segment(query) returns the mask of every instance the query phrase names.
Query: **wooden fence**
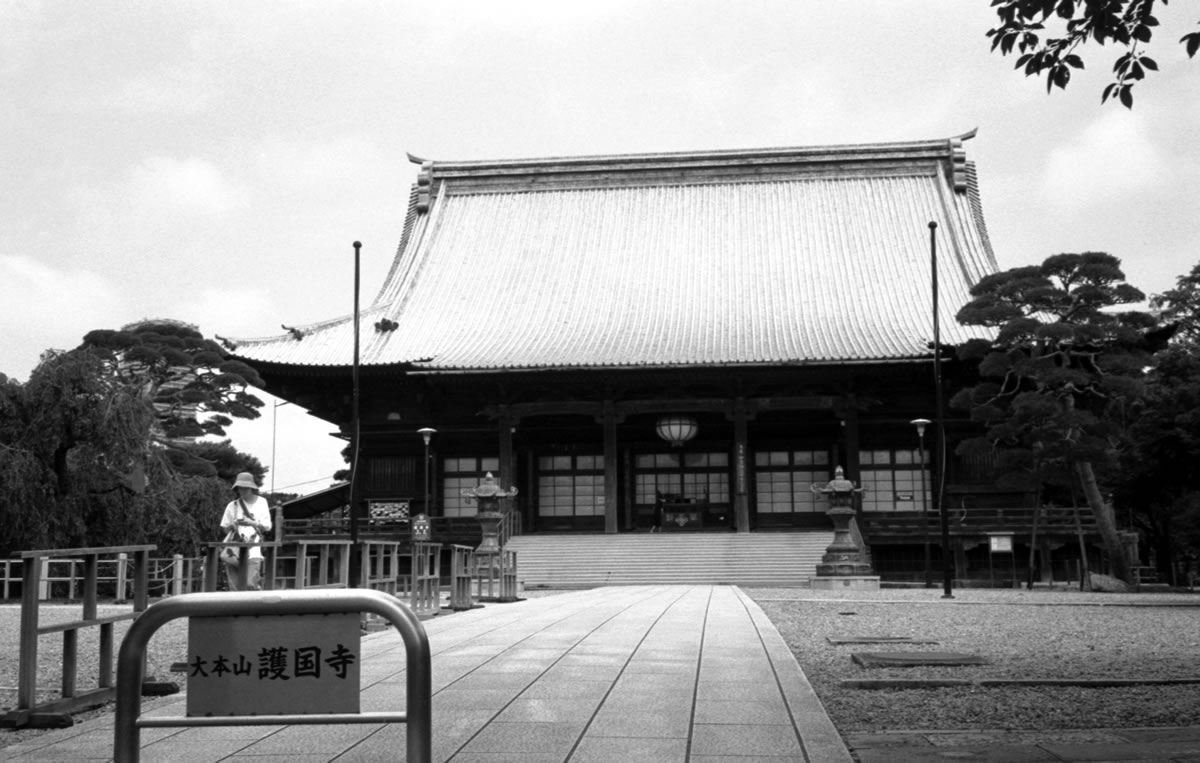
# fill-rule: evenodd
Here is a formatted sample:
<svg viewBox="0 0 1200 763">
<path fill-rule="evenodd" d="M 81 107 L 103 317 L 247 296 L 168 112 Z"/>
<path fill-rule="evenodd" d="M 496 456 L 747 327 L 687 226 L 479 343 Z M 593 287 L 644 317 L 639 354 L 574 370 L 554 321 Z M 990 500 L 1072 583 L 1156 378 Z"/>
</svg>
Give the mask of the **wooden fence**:
<svg viewBox="0 0 1200 763">
<path fill-rule="evenodd" d="M 150 545 L 128 546 L 25 551 L 14 554 L 21 562 L 21 613 L 17 705 L 0 719 L 0 724 L 7 727 L 71 725 L 70 711 L 105 703 L 115 697 L 115 684 L 113 679 L 114 623 L 136 618 L 148 605 L 149 554 L 156 546 Z M 69 576 L 64 582 L 69 586 L 79 586 L 82 600 L 80 619 L 42 626 L 40 622 L 40 598 L 44 591 L 42 572 L 50 568 L 50 560 L 75 559 L 82 564 L 82 573 L 78 580 Z M 133 586 L 134 592 L 131 611 L 103 617 L 98 614 L 99 567 L 102 557 L 113 557 L 120 554 L 134 554 Z M 62 633 L 61 685 L 58 697 L 43 703 L 37 703 L 40 636 Z M 90 627 L 98 629 L 99 666 L 96 686 L 80 693 L 77 685 L 79 632 Z"/>
</svg>

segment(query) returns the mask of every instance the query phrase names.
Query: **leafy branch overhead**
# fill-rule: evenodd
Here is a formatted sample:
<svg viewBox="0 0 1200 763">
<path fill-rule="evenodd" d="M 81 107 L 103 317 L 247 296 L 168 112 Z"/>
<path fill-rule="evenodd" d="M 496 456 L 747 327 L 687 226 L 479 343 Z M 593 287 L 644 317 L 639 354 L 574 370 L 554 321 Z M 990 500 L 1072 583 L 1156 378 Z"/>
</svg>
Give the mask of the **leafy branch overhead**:
<svg viewBox="0 0 1200 763">
<path fill-rule="evenodd" d="M 1158 62 L 1145 53 L 1145 46 L 1152 40 L 1159 21 L 1155 14 L 1155 0 L 992 0 L 999 24 L 986 33 L 992 41 L 991 49 L 1005 56 L 1018 53 L 1015 68 L 1024 70 L 1026 76 L 1046 76 L 1047 93 L 1055 87 L 1063 89 L 1070 83 L 1073 70 L 1085 69 L 1079 49 L 1090 42 L 1100 45 L 1113 43 L 1126 49 L 1113 62 L 1113 79 L 1103 90 L 1102 103 L 1112 98 L 1129 108 L 1133 105 L 1133 87 L 1150 72 L 1159 70 Z M 1200 31 L 1192 31 L 1179 39 L 1189 58 L 1194 57 L 1200 48 Z M 1047 24 L 1054 24 L 1054 31 L 1047 30 Z"/>
</svg>

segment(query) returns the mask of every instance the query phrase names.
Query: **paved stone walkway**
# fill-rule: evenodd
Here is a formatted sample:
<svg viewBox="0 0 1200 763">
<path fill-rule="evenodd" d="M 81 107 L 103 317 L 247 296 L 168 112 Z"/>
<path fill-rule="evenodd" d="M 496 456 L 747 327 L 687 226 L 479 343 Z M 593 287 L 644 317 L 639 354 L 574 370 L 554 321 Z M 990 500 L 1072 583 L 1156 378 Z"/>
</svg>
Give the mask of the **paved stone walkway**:
<svg viewBox="0 0 1200 763">
<path fill-rule="evenodd" d="M 735 761 L 842 763 L 853 760 L 785 643 L 758 606 L 735 586 L 616 586 L 564 593 L 434 618 L 424 623 L 433 651 L 433 760 L 459 763 L 628 761 L 709 763 Z M 215 728 L 157 728 L 141 730 L 142 761 L 209 761 L 274 758 L 291 761 L 393 761 L 404 759 L 405 726 L 372 724 L 327 726 L 235 726 Z M 390 630 L 364 637 L 361 702 L 363 711 L 394 711 L 404 708 L 405 658 L 399 635 Z M 105 761 L 111 757 L 113 716 L 109 715 L 0 751 L 3 760 Z M 146 715 L 183 716 L 182 696 L 147 703 Z"/>
</svg>

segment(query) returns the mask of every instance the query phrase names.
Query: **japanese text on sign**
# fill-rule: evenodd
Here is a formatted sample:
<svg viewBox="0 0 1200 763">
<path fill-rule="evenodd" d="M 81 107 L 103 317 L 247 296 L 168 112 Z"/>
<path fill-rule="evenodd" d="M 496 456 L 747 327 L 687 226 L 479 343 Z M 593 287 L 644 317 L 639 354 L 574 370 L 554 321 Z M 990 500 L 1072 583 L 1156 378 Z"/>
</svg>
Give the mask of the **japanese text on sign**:
<svg viewBox="0 0 1200 763">
<path fill-rule="evenodd" d="M 200 617 L 190 619 L 188 658 L 188 715 L 243 715 L 359 712 L 359 621 L 357 613 L 278 616 Z"/>
</svg>

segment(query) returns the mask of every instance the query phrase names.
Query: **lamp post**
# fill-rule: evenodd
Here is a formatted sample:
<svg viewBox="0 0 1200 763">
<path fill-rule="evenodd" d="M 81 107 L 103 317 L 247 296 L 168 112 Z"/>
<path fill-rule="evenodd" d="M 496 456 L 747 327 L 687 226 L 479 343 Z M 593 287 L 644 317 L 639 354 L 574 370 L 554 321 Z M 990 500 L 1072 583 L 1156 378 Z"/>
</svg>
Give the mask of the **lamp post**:
<svg viewBox="0 0 1200 763">
<path fill-rule="evenodd" d="M 352 439 L 349 495 L 350 503 L 350 546 L 351 566 L 349 585 L 352 589 L 359 586 L 361 571 L 359 565 L 361 559 L 359 541 L 360 519 L 360 505 L 359 457 L 361 446 L 360 396 L 360 307 L 359 303 L 361 242 L 355 241 L 353 244 L 354 254 L 353 335 L 352 374 Z"/>
<path fill-rule="evenodd" d="M 934 487 L 933 492 L 935 507 L 939 514 L 943 563 L 943 598 L 952 599 L 952 584 L 954 569 L 950 547 L 948 517 L 944 503 L 943 487 L 944 483 L 946 450 L 945 435 L 943 388 L 942 381 L 939 306 L 938 267 L 936 240 L 937 223 L 931 220 L 928 224 L 930 235 L 931 279 L 933 331 L 933 362 L 934 374 L 937 463 L 937 483 Z"/>
<path fill-rule="evenodd" d="M 271 464 L 271 480 L 270 491 L 273 496 L 275 491 L 276 455 L 277 423 L 277 409 L 282 406 L 290 404 L 290 401 L 282 401 L 276 400 L 273 404 L 272 429 Z"/>
<path fill-rule="evenodd" d="M 418 430 L 418 434 L 422 436 L 424 444 L 424 504 L 421 513 L 428 515 L 430 509 L 431 495 L 431 480 L 430 445 L 432 436 L 437 430 L 429 427 L 425 427 Z"/>
<path fill-rule="evenodd" d="M 933 588 L 932 577 L 931 555 L 927 513 L 928 509 L 928 498 L 926 484 L 926 454 L 924 438 L 925 430 L 932 422 L 927 419 L 914 419 L 910 423 L 916 427 L 918 436 L 920 456 L 921 505 L 924 557 L 924 572 L 925 588 Z"/>
</svg>

